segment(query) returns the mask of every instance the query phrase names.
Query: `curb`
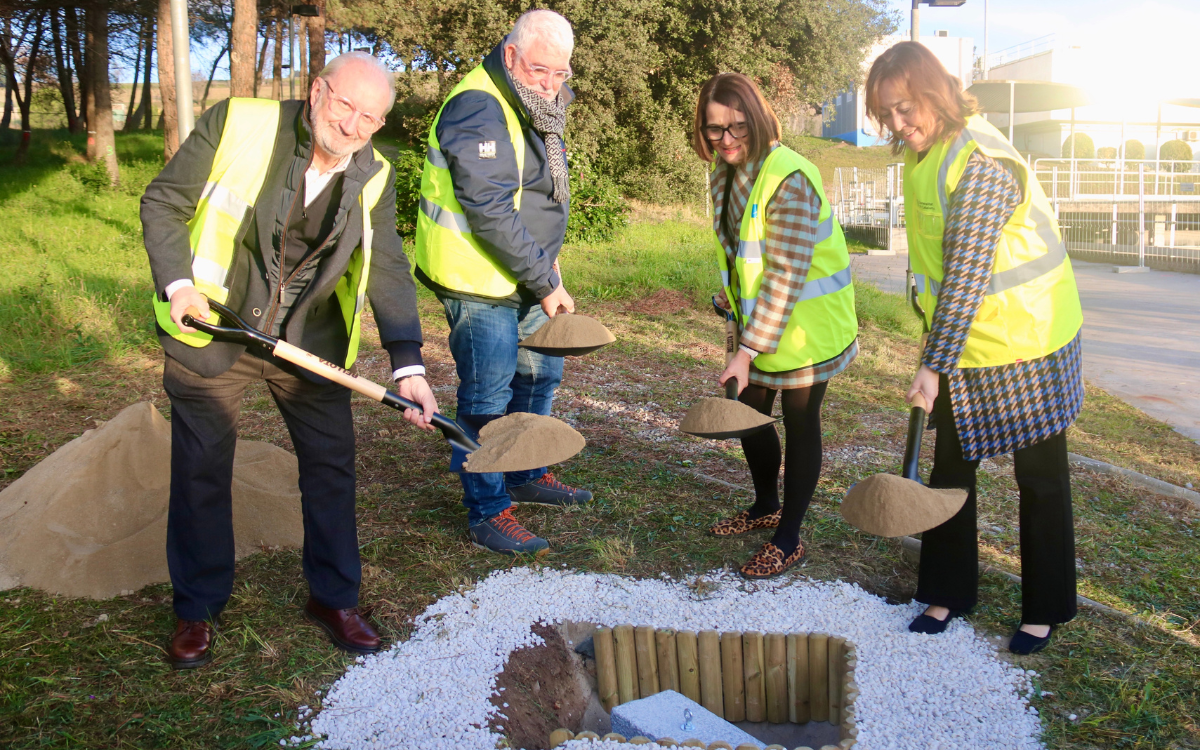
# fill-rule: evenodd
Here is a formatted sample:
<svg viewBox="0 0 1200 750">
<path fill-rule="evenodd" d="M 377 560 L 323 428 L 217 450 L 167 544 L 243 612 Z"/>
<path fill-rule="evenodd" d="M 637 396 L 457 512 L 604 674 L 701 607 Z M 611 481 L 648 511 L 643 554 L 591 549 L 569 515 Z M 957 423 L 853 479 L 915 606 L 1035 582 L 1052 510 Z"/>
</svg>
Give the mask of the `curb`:
<svg viewBox="0 0 1200 750">
<path fill-rule="evenodd" d="M 1126 468 L 1120 467 L 1073 453 L 1068 453 L 1068 463 L 1101 473 L 1123 477 L 1132 483 L 1162 495 L 1188 500 L 1193 506 L 1200 508 L 1200 492 L 1189 490 Z"/>
</svg>

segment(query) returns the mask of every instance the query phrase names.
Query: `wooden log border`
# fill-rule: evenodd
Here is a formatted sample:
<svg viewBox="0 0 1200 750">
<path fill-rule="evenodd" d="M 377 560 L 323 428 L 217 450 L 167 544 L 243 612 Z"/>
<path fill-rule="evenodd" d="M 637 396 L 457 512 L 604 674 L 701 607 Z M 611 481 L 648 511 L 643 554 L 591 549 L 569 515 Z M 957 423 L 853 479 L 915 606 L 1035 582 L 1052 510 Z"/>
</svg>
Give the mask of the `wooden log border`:
<svg viewBox="0 0 1200 750">
<path fill-rule="evenodd" d="M 840 727 L 839 742 L 817 750 L 847 750 L 856 746 L 857 648 L 852 641 L 822 633 L 771 633 L 749 632 L 679 631 L 622 625 L 611 628 L 598 628 L 595 633 L 597 670 L 604 709 L 673 688 L 729 721 L 766 719 L 770 723 L 825 721 Z M 575 733 L 561 727 L 549 735 L 551 748 L 570 740 L 596 737 L 592 732 Z M 667 736 L 656 741 L 664 747 L 692 747 L 721 750 L 725 743 L 707 745 L 695 739 L 677 741 Z M 636 744 L 649 744 L 647 737 L 625 738 L 612 733 L 605 738 Z M 766 750 L 789 750 L 779 745 L 769 745 Z M 748 750 L 749 744 L 732 750 Z"/>
</svg>

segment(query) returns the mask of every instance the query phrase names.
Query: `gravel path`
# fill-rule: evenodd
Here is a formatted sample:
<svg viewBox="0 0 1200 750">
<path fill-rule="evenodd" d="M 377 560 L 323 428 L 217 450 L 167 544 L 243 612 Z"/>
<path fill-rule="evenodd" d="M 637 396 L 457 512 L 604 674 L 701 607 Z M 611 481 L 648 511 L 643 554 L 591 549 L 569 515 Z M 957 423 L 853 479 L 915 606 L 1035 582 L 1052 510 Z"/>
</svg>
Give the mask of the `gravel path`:
<svg viewBox="0 0 1200 750">
<path fill-rule="evenodd" d="M 517 568 L 494 573 L 475 586 L 437 601 L 415 620 L 414 636 L 384 653 L 359 659 L 325 696 L 323 709 L 311 720 L 310 733 L 327 738 L 317 746 L 330 749 L 420 748 L 424 750 L 493 750 L 500 736 L 488 730 L 488 722 L 499 710 L 490 703 L 496 679 L 512 650 L 540 643 L 530 629 L 534 622 L 586 621 L 609 626 L 625 623 L 675 629 L 759 630 L 766 632 L 824 632 L 854 640 L 859 651 L 857 706 L 860 750 L 906 750 L 910 748 L 971 748 L 985 750 L 1040 748 L 1037 711 L 1028 705 L 1032 674 L 998 659 L 994 648 L 962 620 L 955 620 L 945 634 L 933 637 L 910 634 L 906 627 L 921 605 L 891 605 L 851 584 L 791 580 L 748 583 L 719 571 L 688 582 L 635 579 L 548 569 Z"/>
</svg>

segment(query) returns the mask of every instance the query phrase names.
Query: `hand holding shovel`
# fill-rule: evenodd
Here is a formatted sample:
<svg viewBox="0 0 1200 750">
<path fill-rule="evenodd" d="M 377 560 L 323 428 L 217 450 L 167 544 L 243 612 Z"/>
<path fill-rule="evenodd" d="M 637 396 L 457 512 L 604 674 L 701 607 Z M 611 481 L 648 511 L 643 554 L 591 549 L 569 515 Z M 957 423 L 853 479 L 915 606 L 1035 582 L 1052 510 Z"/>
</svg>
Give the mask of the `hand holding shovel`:
<svg viewBox="0 0 1200 750">
<path fill-rule="evenodd" d="M 480 437 L 496 436 L 496 444 L 484 453 L 482 445 L 464 432 L 457 423 L 436 412 L 431 419 L 433 426 L 439 429 L 448 442 L 470 454 L 481 452 L 481 456 L 468 458 L 470 472 L 518 471 L 538 468 L 563 461 L 579 452 L 584 446 L 583 438 L 566 424 L 552 418 L 538 415 L 511 415 L 491 423 Z M 182 318 L 182 324 L 218 338 L 247 345 L 256 344 L 270 350 L 273 355 L 330 380 L 399 411 L 416 410 L 423 413 L 421 404 L 403 397 L 370 380 L 360 377 L 291 344 L 257 330 L 229 308 L 210 299 L 207 304 L 230 326 L 220 326 L 197 319 L 191 309 Z M 531 441 L 548 448 L 532 456 L 523 450 Z M 509 431 L 505 429 L 503 423 L 513 417 L 535 417 L 535 420 L 517 420 Z"/>
</svg>

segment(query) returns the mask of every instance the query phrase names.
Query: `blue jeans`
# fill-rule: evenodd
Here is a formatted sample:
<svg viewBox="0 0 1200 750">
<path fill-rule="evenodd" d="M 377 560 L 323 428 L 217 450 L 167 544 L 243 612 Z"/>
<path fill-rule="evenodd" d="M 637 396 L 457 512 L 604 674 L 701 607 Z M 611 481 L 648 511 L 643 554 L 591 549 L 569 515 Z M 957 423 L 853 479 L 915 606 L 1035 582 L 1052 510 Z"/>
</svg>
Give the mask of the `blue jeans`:
<svg viewBox="0 0 1200 750">
<path fill-rule="evenodd" d="M 457 394 L 457 423 L 471 436 L 477 438 L 479 430 L 489 422 L 508 414 L 519 412 L 549 415 L 555 391 L 562 379 L 563 359 L 539 354 L 517 346 L 518 341 L 532 334 L 549 319 L 538 304 L 516 308 L 445 298 L 443 302 L 450 329 L 449 344 L 460 382 Z M 545 474 L 545 468 L 509 473 L 473 473 L 461 472 L 466 453 L 455 447 L 452 453 L 451 470 L 459 473 L 464 491 L 463 503 L 468 511 L 468 523 L 474 525 L 497 515 L 512 505 L 506 489 L 535 481 Z"/>
</svg>

